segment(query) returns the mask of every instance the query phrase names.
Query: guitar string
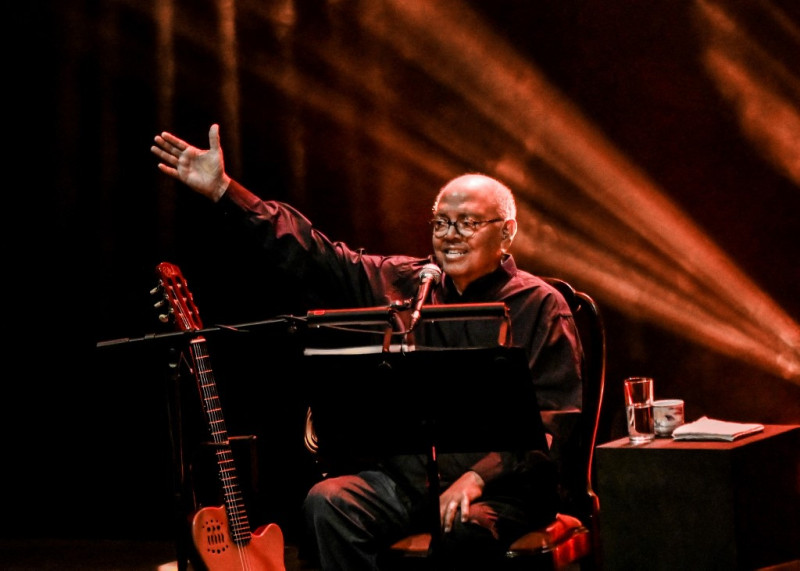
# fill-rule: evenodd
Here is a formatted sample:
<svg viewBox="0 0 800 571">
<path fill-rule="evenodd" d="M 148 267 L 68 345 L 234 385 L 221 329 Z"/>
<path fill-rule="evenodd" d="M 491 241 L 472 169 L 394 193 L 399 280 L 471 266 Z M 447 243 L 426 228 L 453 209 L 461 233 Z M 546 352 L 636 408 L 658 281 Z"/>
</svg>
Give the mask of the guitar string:
<svg viewBox="0 0 800 571">
<path fill-rule="evenodd" d="M 206 411 L 220 471 L 220 476 L 226 500 L 226 511 L 228 518 L 231 537 L 243 569 L 250 569 L 250 563 L 245 546 L 250 535 L 249 521 L 246 514 L 243 510 L 243 498 L 239 489 L 232 454 L 222 413 L 220 400 L 216 390 L 209 363 L 209 356 L 203 344 L 204 338 L 198 337 L 191 342 L 198 376 L 206 405 Z"/>
</svg>

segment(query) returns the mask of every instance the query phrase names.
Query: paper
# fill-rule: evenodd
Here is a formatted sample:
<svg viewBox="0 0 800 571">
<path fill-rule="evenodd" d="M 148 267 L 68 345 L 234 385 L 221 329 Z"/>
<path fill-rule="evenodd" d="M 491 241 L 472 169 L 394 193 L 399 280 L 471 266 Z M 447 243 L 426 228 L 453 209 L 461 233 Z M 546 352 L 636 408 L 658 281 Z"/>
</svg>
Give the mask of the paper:
<svg viewBox="0 0 800 571">
<path fill-rule="evenodd" d="M 673 431 L 672 436 L 674 440 L 711 440 L 732 441 L 743 436 L 763 431 L 765 427 L 761 424 L 751 423 L 740 423 L 710 419 L 704 416 L 693 422 L 679 426 Z"/>
</svg>

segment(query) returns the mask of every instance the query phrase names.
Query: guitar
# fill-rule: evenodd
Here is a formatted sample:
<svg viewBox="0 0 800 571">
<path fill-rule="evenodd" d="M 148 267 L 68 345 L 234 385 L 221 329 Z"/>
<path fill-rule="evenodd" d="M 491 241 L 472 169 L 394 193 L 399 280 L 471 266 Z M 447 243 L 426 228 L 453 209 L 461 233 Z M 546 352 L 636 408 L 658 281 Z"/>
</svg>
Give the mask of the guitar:
<svg viewBox="0 0 800 571">
<path fill-rule="evenodd" d="M 279 526 L 273 523 L 258 528 L 255 532 L 251 530 L 236 472 L 233 458 L 204 336 L 198 332 L 189 342 L 192 368 L 203 400 L 203 408 L 216 453 L 220 479 L 224 494 L 224 507 L 204 507 L 197 511 L 192 520 L 192 535 L 195 546 L 203 562 L 210 571 L 249 570 L 256 571 L 285 571 L 283 534 Z M 179 331 L 194 332 L 202 331 L 202 323 L 187 284 L 178 267 L 166 261 L 156 266 L 160 284 L 152 293 L 163 292 L 164 302 L 156 303 L 157 307 L 169 304 L 169 314 L 160 316 L 161 321 L 174 321 Z"/>
</svg>

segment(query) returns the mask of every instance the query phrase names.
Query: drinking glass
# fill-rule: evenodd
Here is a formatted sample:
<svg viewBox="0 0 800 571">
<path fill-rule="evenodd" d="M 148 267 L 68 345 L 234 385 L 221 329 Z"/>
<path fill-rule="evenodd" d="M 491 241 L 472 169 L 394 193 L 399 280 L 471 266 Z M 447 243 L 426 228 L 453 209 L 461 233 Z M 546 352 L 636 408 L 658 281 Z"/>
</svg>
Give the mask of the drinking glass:
<svg viewBox="0 0 800 571">
<path fill-rule="evenodd" d="M 632 444 L 638 444 L 650 442 L 655 438 L 653 408 L 653 379 L 649 377 L 629 377 L 624 380 L 624 390 L 629 440 Z"/>
</svg>

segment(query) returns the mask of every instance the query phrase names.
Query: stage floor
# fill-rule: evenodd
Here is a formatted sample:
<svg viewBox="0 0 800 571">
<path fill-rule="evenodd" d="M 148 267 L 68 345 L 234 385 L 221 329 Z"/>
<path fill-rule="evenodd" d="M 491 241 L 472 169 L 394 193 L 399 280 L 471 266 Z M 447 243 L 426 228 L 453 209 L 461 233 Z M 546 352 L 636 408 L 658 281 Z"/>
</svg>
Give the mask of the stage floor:
<svg viewBox="0 0 800 571">
<path fill-rule="evenodd" d="M 0 539 L 0 570 L 9 571 L 178 571 L 175 543 L 162 541 L 136 541 L 26 538 L 24 539 Z M 317 571 L 319 569 L 298 558 L 296 546 L 286 545 L 285 550 L 286 571 Z M 186 571 L 193 571 L 193 566 L 189 565 Z"/>
</svg>

